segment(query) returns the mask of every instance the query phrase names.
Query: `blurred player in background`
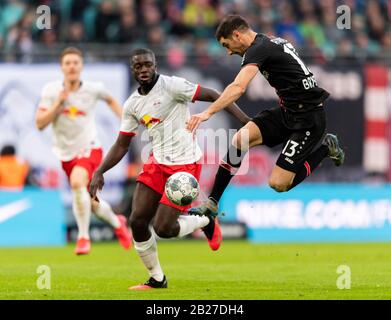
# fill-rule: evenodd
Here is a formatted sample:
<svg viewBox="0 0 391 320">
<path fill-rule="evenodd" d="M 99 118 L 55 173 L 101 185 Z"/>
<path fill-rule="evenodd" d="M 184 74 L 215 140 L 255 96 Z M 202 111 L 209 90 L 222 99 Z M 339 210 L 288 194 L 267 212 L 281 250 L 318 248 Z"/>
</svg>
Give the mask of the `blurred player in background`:
<svg viewBox="0 0 391 320">
<path fill-rule="evenodd" d="M 184 122 L 190 118 L 188 102 L 201 101 L 215 101 L 220 95 L 212 89 L 202 87 L 179 77 L 162 75 L 157 73 L 155 55 L 150 49 L 137 49 L 132 54 L 130 59 L 131 67 L 134 77 L 140 86 L 128 99 L 125 103 L 120 132 L 116 141 L 100 166 L 94 174 L 91 184 L 90 192 L 92 197 L 96 197 L 96 191 L 102 189 L 104 182 L 103 174 L 118 163 L 128 151 L 131 140 L 140 124 L 147 128 L 152 145 L 152 152 L 137 180 L 137 184 L 133 198 L 133 204 L 130 222 L 134 239 L 135 248 L 142 261 L 149 272 L 150 278 L 145 284 L 133 286 L 131 290 L 141 290 L 155 288 L 167 288 L 167 280 L 163 272 L 158 258 L 156 238 L 149 228 L 153 220 L 153 229 L 160 238 L 168 238 L 182 237 L 202 228 L 207 238 L 211 250 L 217 250 L 221 242 L 221 232 L 215 215 L 198 216 L 182 215 L 189 207 L 175 205 L 168 199 L 164 191 L 166 181 L 172 174 L 182 171 L 190 173 L 199 180 L 201 169 L 200 161 L 202 154 L 195 136 L 186 130 Z M 227 110 L 244 124 L 250 119 L 234 104 L 228 106 Z"/>
<path fill-rule="evenodd" d="M 262 73 L 271 86 L 275 88 L 280 100 L 279 107 L 260 112 L 240 130 L 234 136 L 229 151 L 219 167 L 209 199 L 199 207 L 193 208 L 188 212 L 195 214 L 204 214 L 218 211 L 218 203 L 224 191 L 240 166 L 242 159 L 249 148 L 261 144 L 271 147 L 284 143 L 285 145 L 270 176 L 269 183 L 272 188 L 278 192 L 288 191 L 300 183 L 313 172 L 325 157 L 331 158 L 336 166 L 343 164 L 345 155 L 339 144 L 337 137 L 331 134 L 324 135 L 326 124 L 326 118 L 324 108 L 324 102 L 330 94 L 322 88 L 318 87 L 313 75 L 298 56 L 293 46 L 287 41 L 281 38 L 270 38 L 265 35 L 253 31 L 245 20 L 237 15 L 229 15 L 219 25 L 216 32 L 216 38 L 222 46 L 226 48 L 229 55 L 237 54 L 243 57 L 240 71 L 233 82 L 228 85 L 218 100 L 211 104 L 204 112 L 192 116 L 187 126 L 190 131 L 194 131 L 202 121 L 206 121 L 214 114 L 236 101 L 246 90 L 248 85 L 258 72 Z"/>
<path fill-rule="evenodd" d="M 54 152 L 61 161 L 63 169 L 68 177 L 72 191 L 72 205 L 78 228 L 78 238 L 75 251 L 77 255 L 89 253 L 91 247 L 89 233 L 91 211 L 100 219 L 110 224 L 123 247 L 128 250 L 133 242 L 126 224 L 126 218 L 121 215 L 116 215 L 108 203 L 101 199 L 91 200 L 88 190 L 90 181 L 95 170 L 101 162 L 103 152 L 97 136 L 95 121 L 95 107 L 98 100 L 104 100 L 117 116 L 121 118 L 121 107 L 116 100 L 107 93 L 102 83 L 86 81 L 82 81 L 80 77 L 83 65 L 82 53 L 77 48 L 69 47 L 62 52 L 60 59 L 61 67 L 64 76 L 63 80 L 47 83 L 43 89 L 36 116 L 36 125 L 40 131 L 52 123 L 54 138 Z"/>
</svg>

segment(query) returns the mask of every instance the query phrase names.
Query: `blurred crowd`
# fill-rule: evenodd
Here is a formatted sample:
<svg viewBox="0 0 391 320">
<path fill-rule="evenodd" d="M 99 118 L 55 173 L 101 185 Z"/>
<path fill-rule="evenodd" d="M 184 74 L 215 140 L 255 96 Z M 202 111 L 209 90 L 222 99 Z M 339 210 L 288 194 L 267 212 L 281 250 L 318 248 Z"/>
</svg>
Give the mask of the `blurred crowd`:
<svg viewBox="0 0 391 320">
<path fill-rule="evenodd" d="M 196 55 L 206 63 L 212 58 L 223 55 L 224 51 L 214 39 L 215 28 L 221 18 L 228 13 L 238 13 L 246 17 L 255 30 L 287 38 L 302 52 L 316 58 L 319 63 L 332 59 L 336 56 L 362 59 L 391 56 L 391 1 L 383 0 L 349 0 L 343 1 L 331 0 L 104 0 L 0 0 L 0 56 L 2 60 L 16 60 L 33 54 L 36 48 L 49 48 L 67 44 L 83 45 L 92 43 L 115 44 L 124 44 L 132 46 L 146 45 L 156 51 L 169 54 L 174 62 L 183 60 L 183 56 Z M 35 23 L 39 15 L 36 12 L 38 5 L 48 5 L 51 10 L 51 29 L 40 30 Z M 339 15 L 336 11 L 339 5 L 348 5 L 351 11 L 351 29 L 339 30 L 335 24 Z"/>
</svg>

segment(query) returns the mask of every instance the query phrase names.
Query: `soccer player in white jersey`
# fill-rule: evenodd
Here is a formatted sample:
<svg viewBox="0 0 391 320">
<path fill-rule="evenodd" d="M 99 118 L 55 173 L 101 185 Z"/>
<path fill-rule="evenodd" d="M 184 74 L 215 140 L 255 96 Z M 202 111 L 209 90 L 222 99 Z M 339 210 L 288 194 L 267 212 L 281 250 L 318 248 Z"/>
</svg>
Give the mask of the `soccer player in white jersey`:
<svg viewBox="0 0 391 320">
<path fill-rule="evenodd" d="M 101 162 L 103 152 L 97 136 L 95 121 L 95 106 L 98 100 L 104 100 L 115 114 L 120 118 L 122 113 L 121 107 L 115 99 L 106 92 L 103 84 L 98 82 L 82 81 L 80 77 L 83 65 L 83 59 L 81 51 L 76 48 L 68 47 L 62 53 L 60 57 L 61 68 L 64 76 L 64 80 L 47 83 L 43 89 L 36 116 L 36 126 L 41 131 L 51 123 L 54 135 L 54 143 L 53 150 L 56 156 L 61 160 L 62 166 L 69 180 L 72 191 L 73 200 L 72 205 L 78 228 L 78 238 L 75 251 L 77 255 L 89 253 L 91 248 L 89 233 L 91 211 L 99 218 L 112 226 L 120 244 L 126 249 L 130 249 L 132 242 L 132 237 L 127 227 L 126 218 L 121 215 L 116 215 L 108 203 L 101 199 L 91 199 L 88 190 L 90 181 L 95 170 Z"/>
<path fill-rule="evenodd" d="M 103 174 L 118 163 L 127 152 L 132 138 L 137 133 L 137 129 L 140 124 L 145 126 L 152 142 L 152 153 L 149 159 L 145 164 L 137 180 L 137 184 L 133 198 L 133 203 L 130 224 L 133 235 L 135 249 L 149 272 L 150 278 L 146 283 L 128 288 L 134 290 L 141 290 L 167 287 L 167 281 L 158 259 L 156 239 L 149 227 L 152 221 L 155 233 L 162 238 L 183 237 L 202 227 L 212 250 L 217 250 L 222 240 L 217 218 L 213 216 L 193 216 L 180 214 L 186 211 L 188 207 L 178 206 L 170 202 L 164 192 L 164 187 L 168 177 L 177 172 L 182 171 L 189 172 L 199 179 L 201 170 L 200 161 L 202 154 L 195 137 L 186 128 L 186 122 L 190 117 L 188 102 L 201 101 L 215 101 L 220 95 L 212 89 L 205 88 L 178 77 L 158 74 L 156 70 L 156 61 L 154 53 L 148 49 L 136 49 L 132 54 L 130 59 L 131 67 L 134 77 L 140 86 L 128 99 L 124 105 L 120 132 L 116 141 L 94 175 L 91 183 L 90 192 L 93 199 L 98 190 L 102 189 L 104 182 Z M 243 123 L 247 123 L 250 119 L 235 105 L 231 105 L 227 110 Z"/>
</svg>

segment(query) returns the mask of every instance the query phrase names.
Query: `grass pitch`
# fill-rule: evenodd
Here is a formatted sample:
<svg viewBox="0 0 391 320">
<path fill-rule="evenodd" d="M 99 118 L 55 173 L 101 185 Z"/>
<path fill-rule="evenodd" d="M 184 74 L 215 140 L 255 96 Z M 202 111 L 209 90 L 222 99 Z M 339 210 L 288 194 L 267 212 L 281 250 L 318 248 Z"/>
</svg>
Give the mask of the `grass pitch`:
<svg viewBox="0 0 391 320">
<path fill-rule="evenodd" d="M 220 251 L 212 252 L 204 241 L 179 241 L 160 241 L 158 245 L 161 264 L 167 276 L 169 288 L 164 290 L 138 291 L 127 291 L 129 286 L 144 282 L 149 277 L 133 248 L 130 252 L 124 251 L 117 243 L 93 244 L 91 255 L 78 257 L 73 254 L 73 244 L 60 248 L 0 248 L 0 299 L 135 299 L 165 299 L 169 300 L 182 299 L 196 300 L 201 299 L 249 299 L 253 300 L 264 299 L 391 299 L 391 244 L 254 244 L 243 241 L 224 241 Z M 51 290 L 38 290 L 36 283 L 39 276 L 36 269 L 41 265 L 48 265 L 51 271 Z M 338 276 L 337 269 L 338 265 L 348 265 L 351 271 L 351 289 L 339 290 L 336 285 Z"/>
</svg>

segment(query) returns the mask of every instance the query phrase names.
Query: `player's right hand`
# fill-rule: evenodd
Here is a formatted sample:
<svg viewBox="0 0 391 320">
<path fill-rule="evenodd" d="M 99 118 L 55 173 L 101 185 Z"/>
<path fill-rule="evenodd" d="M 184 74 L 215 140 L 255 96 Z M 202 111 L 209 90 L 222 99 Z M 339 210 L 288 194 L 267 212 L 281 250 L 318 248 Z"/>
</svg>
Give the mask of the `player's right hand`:
<svg viewBox="0 0 391 320">
<path fill-rule="evenodd" d="M 102 173 L 98 171 L 95 171 L 92 178 L 89 189 L 89 192 L 92 199 L 97 199 L 97 197 L 96 195 L 98 190 L 101 191 L 104 185 L 104 178 Z"/>
</svg>

